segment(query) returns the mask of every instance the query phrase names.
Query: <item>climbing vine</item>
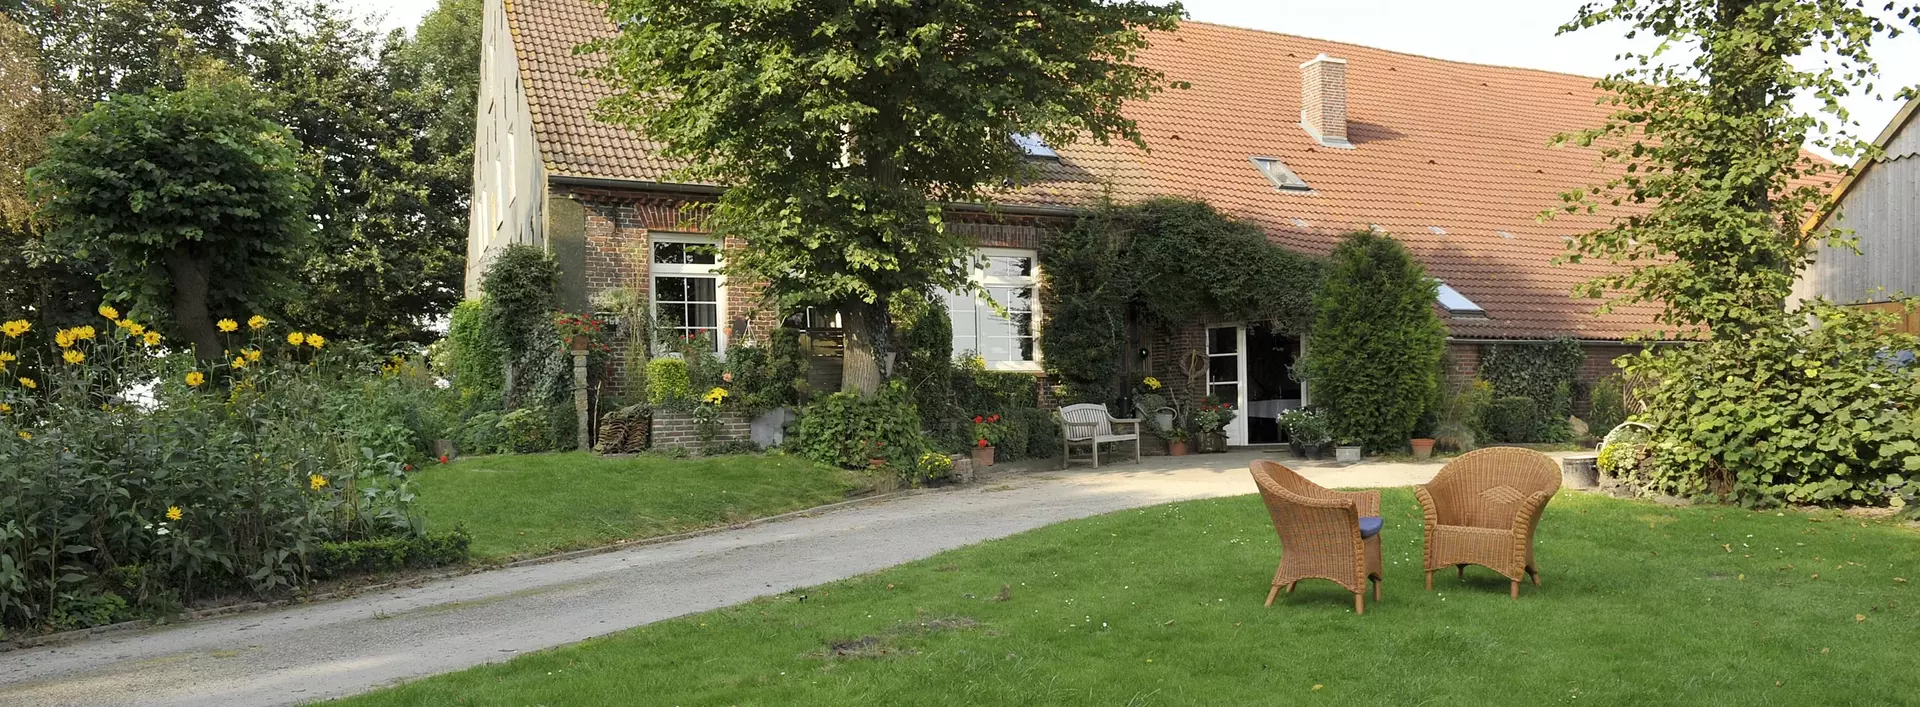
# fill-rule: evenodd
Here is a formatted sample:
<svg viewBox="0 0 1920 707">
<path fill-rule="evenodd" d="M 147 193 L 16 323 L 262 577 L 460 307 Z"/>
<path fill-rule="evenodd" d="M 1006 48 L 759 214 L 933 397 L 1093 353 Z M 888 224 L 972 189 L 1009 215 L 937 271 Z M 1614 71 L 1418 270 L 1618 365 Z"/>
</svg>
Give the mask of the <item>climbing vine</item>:
<svg viewBox="0 0 1920 707">
<path fill-rule="evenodd" d="M 1079 219 L 1073 227 L 1049 240 L 1041 255 L 1046 316 L 1039 334 L 1049 377 L 1068 390 L 1067 398 L 1105 400 L 1119 371 L 1129 316 L 1148 326 L 1167 326 L 1210 318 L 1272 321 L 1279 332 L 1304 333 L 1312 315 L 1312 297 L 1319 288 L 1322 267 L 1317 261 L 1272 245 L 1258 226 L 1230 219 L 1203 202 L 1161 199 L 1128 206 L 1107 205 Z"/>
<path fill-rule="evenodd" d="M 1578 371 L 1585 357 L 1579 342 L 1563 338 L 1547 342 L 1486 345 L 1481 350 L 1480 377 L 1492 384 L 1496 396 L 1507 409 L 1530 407 L 1530 411 L 1515 410 L 1518 419 L 1531 419 L 1531 424 L 1503 426 L 1509 432 L 1500 441 L 1523 442 L 1564 441 L 1570 437 L 1567 419 L 1571 413 Z M 1528 404 L 1506 399 L 1526 397 Z"/>
</svg>

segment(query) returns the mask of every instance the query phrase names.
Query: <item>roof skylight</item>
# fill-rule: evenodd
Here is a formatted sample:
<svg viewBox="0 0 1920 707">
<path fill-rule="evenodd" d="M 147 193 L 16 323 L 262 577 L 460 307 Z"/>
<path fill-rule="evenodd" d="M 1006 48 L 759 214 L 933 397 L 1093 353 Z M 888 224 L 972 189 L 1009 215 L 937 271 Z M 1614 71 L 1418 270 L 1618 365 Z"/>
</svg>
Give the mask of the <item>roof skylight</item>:
<svg viewBox="0 0 1920 707">
<path fill-rule="evenodd" d="M 1447 311 L 1449 315 L 1467 317 L 1486 317 L 1485 310 L 1461 293 L 1443 282 L 1438 284 L 1438 301 L 1441 307 Z"/>
<path fill-rule="evenodd" d="M 1047 144 L 1041 136 L 1031 133 L 1026 134 L 1015 134 L 1011 137 L 1027 156 L 1036 158 L 1058 160 L 1061 156 Z"/>
<path fill-rule="evenodd" d="M 1256 168 L 1278 189 L 1283 191 L 1300 192 L 1311 191 L 1311 187 L 1302 179 L 1294 173 L 1278 158 L 1257 156 L 1249 158 Z"/>
</svg>

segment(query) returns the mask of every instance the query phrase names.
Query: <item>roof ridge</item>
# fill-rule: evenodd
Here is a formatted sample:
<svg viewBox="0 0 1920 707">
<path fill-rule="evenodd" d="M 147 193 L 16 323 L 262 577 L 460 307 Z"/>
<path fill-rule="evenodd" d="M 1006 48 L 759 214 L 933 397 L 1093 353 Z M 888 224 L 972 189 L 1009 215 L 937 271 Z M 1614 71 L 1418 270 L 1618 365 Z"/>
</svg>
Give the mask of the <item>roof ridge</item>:
<svg viewBox="0 0 1920 707">
<path fill-rule="evenodd" d="M 1352 42 L 1229 24 L 1199 20 L 1183 19 L 1180 24 L 1195 24 L 1245 32 L 1249 32 L 1354 47 L 1406 57 L 1456 65 L 1520 71 L 1557 76 L 1598 81 L 1604 77 L 1575 73 L 1511 65 L 1450 59 Z"/>
</svg>

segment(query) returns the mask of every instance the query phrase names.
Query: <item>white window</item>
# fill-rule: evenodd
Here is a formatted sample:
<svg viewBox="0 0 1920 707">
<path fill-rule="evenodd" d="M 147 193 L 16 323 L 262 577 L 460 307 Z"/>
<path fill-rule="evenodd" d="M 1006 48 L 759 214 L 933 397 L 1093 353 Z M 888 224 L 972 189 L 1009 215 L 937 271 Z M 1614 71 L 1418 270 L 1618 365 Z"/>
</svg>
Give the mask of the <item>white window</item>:
<svg viewBox="0 0 1920 707">
<path fill-rule="evenodd" d="M 993 370 L 1040 370 L 1039 355 L 1036 343 L 1037 323 L 1039 314 L 1037 254 L 1032 250 L 980 249 L 973 264 L 971 280 L 999 305 L 1004 314 L 974 292 L 943 292 L 953 326 L 953 349 L 956 356 L 977 355 Z"/>
<path fill-rule="evenodd" d="M 651 240 L 651 271 L 653 312 L 662 329 L 682 337 L 707 336 L 717 352 L 724 352 L 726 333 L 721 325 L 726 291 L 724 277 L 716 272 L 719 265 L 719 242 L 715 239 L 685 234 L 655 234 Z"/>
</svg>

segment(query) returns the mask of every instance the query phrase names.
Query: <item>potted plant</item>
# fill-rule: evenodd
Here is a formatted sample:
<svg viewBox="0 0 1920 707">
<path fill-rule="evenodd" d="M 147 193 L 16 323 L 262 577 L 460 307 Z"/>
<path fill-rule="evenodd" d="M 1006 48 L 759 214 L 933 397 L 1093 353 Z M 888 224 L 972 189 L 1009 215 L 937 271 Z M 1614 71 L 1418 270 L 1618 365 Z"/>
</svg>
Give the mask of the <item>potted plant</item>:
<svg viewBox="0 0 1920 707">
<path fill-rule="evenodd" d="M 990 467 L 994 465 L 995 453 L 995 444 L 1004 437 L 999 414 L 973 416 L 972 436 L 975 441 L 970 451 L 975 468 Z"/>
<path fill-rule="evenodd" d="M 1362 461 L 1363 449 L 1358 442 L 1350 438 L 1342 438 L 1335 448 L 1335 458 L 1336 462 L 1350 463 Z"/>
<path fill-rule="evenodd" d="M 1226 448 L 1224 429 L 1234 420 L 1235 413 L 1230 404 L 1208 395 L 1192 418 L 1194 426 L 1201 438 L 1203 452 L 1225 452 Z"/>
<path fill-rule="evenodd" d="M 1185 456 L 1188 452 L 1188 440 L 1189 436 L 1187 431 L 1178 427 L 1174 427 L 1161 433 L 1168 446 L 1168 452 L 1170 456 Z"/>
<path fill-rule="evenodd" d="M 1302 409 L 1285 410 L 1277 416 L 1276 421 L 1281 431 L 1285 433 L 1287 444 L 1294 458 L 1306 458 L 1305 446 L 1301 443 L 1300 431 L 1301 420 L 1307 413 Z"/>
<path fill-rule="evenodd" d="M 1435 444 L 1435 439 L 1427 437 L 1416 437 L 1409 440 L 1413 455 L 1417 459 L 1426 459 L 1430 458 Z"/>
<path fill-rule="evenodd" d="M 1324 414 L 1318 410 L 1299 410 L 1289 430 L 1290 437 L 1301 445 L 1304 457 L 1310 459 L 1319 459 L 1321 449 L 1330 439 L 1330 432 Z"/>
</svg>

